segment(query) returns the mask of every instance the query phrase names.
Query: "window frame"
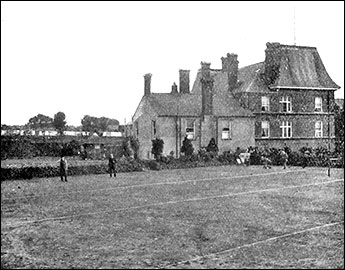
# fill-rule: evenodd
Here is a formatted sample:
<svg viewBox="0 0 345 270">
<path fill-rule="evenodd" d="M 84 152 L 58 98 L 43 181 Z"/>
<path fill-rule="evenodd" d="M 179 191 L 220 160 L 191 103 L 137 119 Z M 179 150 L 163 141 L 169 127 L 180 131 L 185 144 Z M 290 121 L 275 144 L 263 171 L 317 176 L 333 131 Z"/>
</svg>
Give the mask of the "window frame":
<svg viewBox="0 0 345 270">
<path fill-rule="evenodd" d="M 292 138 L 292 122 L 290 121 L 282 121 L 282 123 L 280 127 L 281 129 L 281 138 Z M 290 136 L 288 136 L 289 134 L 289 130 L 290 132 Z"/>
<path fill-rule="evenodd" d="M 315 104 L 314 111 L 317 112 L 323 112 L 322 108 L 323 102 L 322 97 L 318 96 L 316 97 L 315 98 Z M 317 102 L 318 99 L 320 102 Z"/>
<path fill-rule="evenodd" d="M 261 111 L 264 112 L 269 112 L 270 110 L 270 101 L 269 96 L 261 96 Z M 268 109 L 263 109 L 266 108 Z"/>
<path fill-rule="evenodd" d="M 323 122 L 319 120 L 320 121 L 316 121 L 315 124 L 315 137 L 318 138 L 322 138 L 323 136 Z M 317 124 L 320 124 L 319 128 L 318 126 L 317 128 Z"/>
<path fill-rule="evenodd" d="M 227 119 L 222 119 L 221 122 L 222 120 L 222 124 L 221 139 L 224 140 L 231 140 L 232 138 L 231 134 L 232 132 L 232 121 Z M 227 134 L 227 137 L 225 137 L 222 135 Z M 223 129 L 228 129 L 228 131 L 226 131 Z M 226 123 L 226 124 L 223 123 L 227 122 Z"/>
<path fill-rule="evenodd" d="M 287 96 L 281 96 L 279 103 L 281 104 L 280 109 L 281 112 L 287 113 L 291 113 L 292 111 L 292 98 L 290 96 L 286 95 Z M 284 111 L 284 105 L 286 105 L 286 111 Z"/>
<path fill-rule="evenodd" d="M 186 119 L 186 124 L 185 131 L 187 139 L 191 140 L 195 140 L 196 138 L 195 134 L 195 130 L 196 120 L 194 119 Z M 190 124 L 187 122 L 192 121 L 193 125 L 193 127 L 187 125 Z M 186 130 L 191 129 L 192 127 L 193 131 L 188 131 Z M 192 138 L 189 137 L 191 134 Z"/>
<path fill-rule="evenodd" d="M 157 129 L 156 120 L 151 120 L 151 135 L 152 139 L 155 139 L 157 135 Z"/>
<path fill-rule="evenodd" d="M 266 121 L 261 121 L 261 138 L 269 138 L 270 136 L 270 125 L 269 121 L 265 120 Z M 267 136 L 263 136 L 263 131 L 266 129 L 267 129 Z M 267 127 L 265 128 L 263 126 L 264 123 L 267 123 Z"/>
</svg>

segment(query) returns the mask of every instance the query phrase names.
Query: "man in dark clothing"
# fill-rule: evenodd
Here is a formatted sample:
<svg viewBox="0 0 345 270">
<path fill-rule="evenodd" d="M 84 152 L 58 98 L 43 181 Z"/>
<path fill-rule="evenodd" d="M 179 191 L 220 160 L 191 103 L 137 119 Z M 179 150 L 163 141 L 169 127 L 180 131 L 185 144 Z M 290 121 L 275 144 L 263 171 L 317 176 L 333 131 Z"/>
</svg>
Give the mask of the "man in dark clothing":
<svg viewBox="0 0 345 270">
<path fill-rule="evenodd" d="M 311 153 L 310 152 L 307 148 L 304 152 L 303 157 L 303 161 L 302 168 L 304 168 L 309 165 L 309 161 Z"/>
<path fill-rule="evenodd" d="M 109 170 L 110 176 L 111 178 L 113 173 L 114 175 L 115 178 L 116 176 L 116 168 L 115 163 L 116 165 L 116 160 L 113 155 L 114 154 L 110 154 L 108 166 L 109 166 Z"/>
<path fill-rule="evenodd" d="M 63 181 L 67 182 L 67 174 L 68 166 L 66 158 L 63 156 L 61 156 L 60 163 L 60 173 L 61 181 Z M 62 179 L 65 178 L 65 180 Z"/>
</svg>

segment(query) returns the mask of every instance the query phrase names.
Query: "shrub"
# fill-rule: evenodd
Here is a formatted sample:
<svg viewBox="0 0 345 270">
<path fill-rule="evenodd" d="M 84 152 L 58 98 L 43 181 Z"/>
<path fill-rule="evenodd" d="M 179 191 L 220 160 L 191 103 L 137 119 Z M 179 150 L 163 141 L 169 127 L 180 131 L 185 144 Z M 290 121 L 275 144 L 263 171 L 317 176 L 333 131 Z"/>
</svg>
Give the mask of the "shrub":
<svg viewBox="0 0 345 270">
<path fill-rule="evenodd" d="M 187 137 L 188 136 L 186 136 L 183 141 L 181 149 L 181 153 L 182 153 L 186 154 L 184 155 L 190 157 L 193 153 L 194 152 L 194 148 L 191 142 Z"/>
<path fill-rule="evenodd" d="M 164 142 L 162 139 L 157 138 L 154 140 L 152 140 L 152 146 L 151 153 L 155 156 L 153 157 L 157 160 L 159 160 L 162 153 L 163 152 Z"/>
</svg>

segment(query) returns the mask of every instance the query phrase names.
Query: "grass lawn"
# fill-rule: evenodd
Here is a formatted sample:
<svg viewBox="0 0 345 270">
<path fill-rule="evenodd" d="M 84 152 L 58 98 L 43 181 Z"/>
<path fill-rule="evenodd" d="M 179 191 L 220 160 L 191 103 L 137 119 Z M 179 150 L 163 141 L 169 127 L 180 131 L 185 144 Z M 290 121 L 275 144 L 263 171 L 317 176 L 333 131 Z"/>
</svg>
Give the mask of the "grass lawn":
<svg viewBox="0 0 345 270">
<path fill-rule="evenodd" d="M 344 169 L 332 169 L 331 177 L 327 177 L 327 168 L 307 168 L 293 167 L 283 170 L 281 166 L 266 170 L 259 166 L 219 166 L 213 167 L 125 173 L 120 173 L 117 178 L 111 178 L 107 175 L 86 175 L 69 177 L 69 183 L 61 182 L 58 177 L 7 181 L 1 182 L 1 268 L 184 268 L 344 268 Z"/>
</svg>

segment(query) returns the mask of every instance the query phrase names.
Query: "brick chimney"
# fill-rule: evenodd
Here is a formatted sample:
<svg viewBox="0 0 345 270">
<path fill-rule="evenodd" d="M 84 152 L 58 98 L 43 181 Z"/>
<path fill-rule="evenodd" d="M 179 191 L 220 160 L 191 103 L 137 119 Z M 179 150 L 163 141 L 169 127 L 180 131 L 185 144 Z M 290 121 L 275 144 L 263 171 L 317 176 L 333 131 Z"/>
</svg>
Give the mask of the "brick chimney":
<svg viewBox="0 0 345 270">
<path fill-rule="evenodd" d="M 265 51 L 265 78 L 268 85 L 269 85 L 273 84 L 278 77 L 279 76 L 280 62 L 282 54 L 280 43 L 271 43 L 267 42 L 266 45 L 267 47 Z"/>
<path fill-rule="evenodd" d="M 238 78 L 238 65 L 239 61 L 237 59 L 238 55 L 231 53 L 230 55 L 228 52 L 227 57 L 223 57 L 221 58 L 222 62 L 222 72 L 226 72 L 228 75 L 228 81 L 229 89 L 230 91 L 234 89 L 236 87 Z"/>
<path fill-rule="evenodd" d="M 180 89 L 180 93 L 190 93 L 190 83 L 189 76 L 190 70 L 184 70 L 180 69 L 179 72 Z"/>
<path fill-rule="evenodd" d="M 202 114 L 205 115 L 212 115 L 213 111 L 213 85 L 214 81 L 212 77 L 211 78 L 210 67 L 210 63 L 202 62 L 201 63 L 201 72 L 202 76 L 201 80 L 202 96 Z"/>
<path fill-rule="evenodd" d="M 152 74 L 150 73 L 148 73 L 144 75 L 144 95 L 147 96 L 151 94 L 151 80 Z"/>
<path fill-rule="evenodd" d="M 171 94 L 177 94 L 178 92 L 176 83 L 174 82 L 172 86 Z"/>
</svg>

